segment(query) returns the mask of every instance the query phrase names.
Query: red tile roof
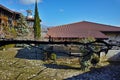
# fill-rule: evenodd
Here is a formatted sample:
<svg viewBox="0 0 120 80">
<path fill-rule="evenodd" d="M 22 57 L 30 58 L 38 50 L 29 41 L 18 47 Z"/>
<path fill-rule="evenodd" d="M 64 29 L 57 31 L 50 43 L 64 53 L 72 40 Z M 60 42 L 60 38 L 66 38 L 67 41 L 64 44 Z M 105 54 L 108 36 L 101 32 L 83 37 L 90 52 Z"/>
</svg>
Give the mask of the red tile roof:
<svg viewBox="0 0 120 80">
<path fill-rule="evenodd" d="M 70 24 L 64 25 L 53 27 L 48 29 L 48 31 L 47 35 L 48 35 L 55 38 L 83 38 L 87 37 L 102 38 L 109 38 L 102 32 L 120 32 L 120 27 L 113 26 L 101 24 L 91 22 L 83 21 L 81 22 L 79 22 Z"/>
</svg>

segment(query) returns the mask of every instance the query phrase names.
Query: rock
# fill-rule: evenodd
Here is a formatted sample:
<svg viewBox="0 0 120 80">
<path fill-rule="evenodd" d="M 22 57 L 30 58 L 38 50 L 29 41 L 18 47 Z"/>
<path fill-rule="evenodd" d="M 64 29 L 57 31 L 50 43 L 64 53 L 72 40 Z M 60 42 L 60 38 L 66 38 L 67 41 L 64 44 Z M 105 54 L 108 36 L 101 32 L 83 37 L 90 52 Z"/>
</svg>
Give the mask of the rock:
<svg viewBox="0 0 120 80">
<path fill-rule="evenodd" d="M 109 61 L 120 61 L 120 50 L 109 50 L 106 56 L 106 57 L 108 60 Z"/>
</svg>

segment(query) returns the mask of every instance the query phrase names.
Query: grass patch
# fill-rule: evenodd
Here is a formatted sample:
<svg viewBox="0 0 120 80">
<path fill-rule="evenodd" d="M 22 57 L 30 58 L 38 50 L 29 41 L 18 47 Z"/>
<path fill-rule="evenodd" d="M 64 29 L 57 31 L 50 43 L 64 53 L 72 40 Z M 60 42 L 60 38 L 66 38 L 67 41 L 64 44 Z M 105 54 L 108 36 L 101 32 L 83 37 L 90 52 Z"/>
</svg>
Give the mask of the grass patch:
<svg viewBox="0 0 120 80">
<path fill-rule="evenodd" d="M 7 45 L 2 46 L 1 45 L 0 50 L 6 49 L 4 50 L 15 47 L 15 44 L 9 44 Z"/>
</svg>

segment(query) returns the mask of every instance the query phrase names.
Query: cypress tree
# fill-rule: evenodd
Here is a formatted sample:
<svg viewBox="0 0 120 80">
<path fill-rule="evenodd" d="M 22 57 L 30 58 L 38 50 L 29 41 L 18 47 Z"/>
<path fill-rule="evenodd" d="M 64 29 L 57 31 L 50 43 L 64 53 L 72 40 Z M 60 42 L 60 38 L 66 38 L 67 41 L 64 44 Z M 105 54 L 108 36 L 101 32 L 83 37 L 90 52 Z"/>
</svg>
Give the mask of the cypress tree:
<svg viewBox="0 0 120 80">
<path fill-rule="evenodd" d="M 39 40 L 41 36 L 41 27 L 40 23 L 41 21 L 39 17 L 38 7 L 37 4 L 37 0 L 36 0 L 35 5 L 35 9 L 34 22 L 34 27 L 33 25 L 34 31 L 34 38 L 35 40 Z"/>
</svg>

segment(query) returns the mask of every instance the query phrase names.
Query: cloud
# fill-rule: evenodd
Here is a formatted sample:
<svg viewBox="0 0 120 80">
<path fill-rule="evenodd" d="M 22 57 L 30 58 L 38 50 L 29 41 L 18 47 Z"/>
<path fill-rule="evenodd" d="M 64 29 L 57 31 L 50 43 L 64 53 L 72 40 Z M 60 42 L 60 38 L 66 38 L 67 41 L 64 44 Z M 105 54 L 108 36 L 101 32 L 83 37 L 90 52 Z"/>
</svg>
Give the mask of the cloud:
<svg viewBox="0 0 120 80">
<path fill-rule="evenodd" d="M 34 4 L 36 0 L 21 0 L 19 1 L 23 4 Z M 42 3 L 42 0 L 37 0 L 39 4 L 41 1 Z"/>
</svg>

